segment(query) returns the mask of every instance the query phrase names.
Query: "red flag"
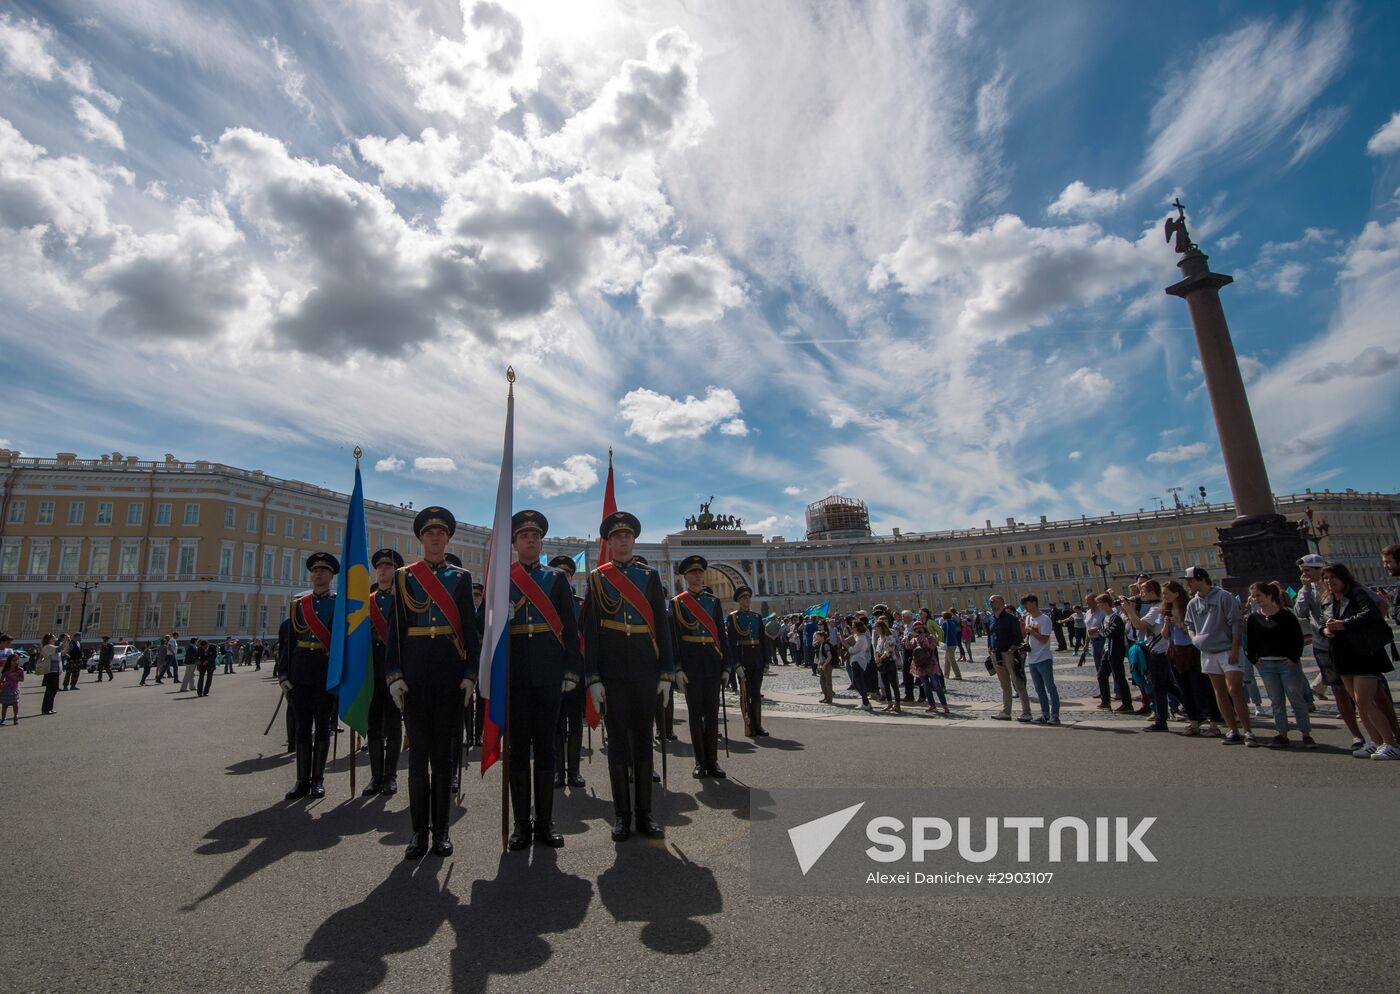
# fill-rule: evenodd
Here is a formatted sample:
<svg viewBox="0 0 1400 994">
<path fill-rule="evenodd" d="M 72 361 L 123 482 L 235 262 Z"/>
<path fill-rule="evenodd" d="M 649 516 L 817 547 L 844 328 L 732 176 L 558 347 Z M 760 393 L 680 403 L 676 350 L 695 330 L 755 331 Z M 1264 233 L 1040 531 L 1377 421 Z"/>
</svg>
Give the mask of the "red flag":
<svg viewBox="0 0 1400 994">
<path fill-rule="evenodd" d="M 604 497 L 601 521 L 617 511 L 615 496 L 612 457 L 612 451 L 610 447 L 609 452 L 609 464 Z M 585 718 L 590 728 L 596 729 L 601 721 L 601 717 L 596 709 L 591 694 L 585 692 Z M 598 558 L 599 565 L 609 561 L 606 539 L 600 538 L 600 550 Z"/>
</svg>

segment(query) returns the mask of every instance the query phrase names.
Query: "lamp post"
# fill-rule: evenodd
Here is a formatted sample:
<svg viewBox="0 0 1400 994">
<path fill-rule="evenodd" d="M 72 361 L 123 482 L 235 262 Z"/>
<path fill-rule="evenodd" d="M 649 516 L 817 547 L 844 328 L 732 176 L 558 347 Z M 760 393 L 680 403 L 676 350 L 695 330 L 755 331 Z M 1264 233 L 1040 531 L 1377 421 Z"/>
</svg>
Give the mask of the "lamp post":
<svg viewBox="0 0 1400 994">
<path fill-rule="evenodd" d="M 1304 518 L 1299 520 L 1297 526 L 1299 535 L 1316 554 L 1321 554 L 1320 549 L 1321 541 L 1326 538 L 1330 530 L 1330 525 L 1325 519 L 1315 520 L 1315 513 L 1310 503 L 1305 506 Z"/>
<path fill-rule="evenodd" d="M 74 588 L 82 590 L 82 597 L 80 605 L 80 616 L 78 625 L 76 630 L 81 633 L 85 628 L 85 615 L 87 595 L 89 590 L 95 588 L 100 585 L 98 581 L 85 581 L 78 581 L 73 584 Z"/>
<path fill-rule="evenodd" d="M 1091 556 L 1091 563 L 1101 572 L 1103 591 L 1108 590 L 1108 569 L 1114 559 L 1111 551 L 1105 552 L 1100 540 L 1095 539 L 1095 551 Z"/>
</svg>

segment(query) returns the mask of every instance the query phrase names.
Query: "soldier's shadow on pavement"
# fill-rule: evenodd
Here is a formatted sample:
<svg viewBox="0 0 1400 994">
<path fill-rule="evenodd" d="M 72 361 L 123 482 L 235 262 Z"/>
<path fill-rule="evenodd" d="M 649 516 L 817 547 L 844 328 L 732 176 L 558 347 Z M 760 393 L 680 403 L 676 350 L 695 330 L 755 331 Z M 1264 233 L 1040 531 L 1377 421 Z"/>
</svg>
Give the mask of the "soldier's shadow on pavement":
<svg viewBox="0 0 1400 994">
<path fill-rule="evenodd" d="M 294 760 L 296 756 L 292 753 L 286 753 L 269 755 L 260 753 L 257 757 L 243 760 L 233 763 L 226 767 L 226 774 L 235 776 L 261 773 L 276 769 Z"/>
<path fill-rule="evenodd" d="M 805 745 L 797 740 L 778 738 L 770 735 L 755 741 L 759 749 L 773 749 L 781 751 L 805 751 Z"/>
<path fill-rule="evenodd" d="M 583 789 L 556 789 L 554 796 L 553 823 L 556 830 L 566 836 L 585 833 L 596 826 L 588 825 L 591 820 L 605 825 L 610 823 L 614 814 L 612 799 L 599 796 L 591 786 Z M 607 789 L 606 766 L 602 771 L 603 790 Z"/>
<path fill-rule="evenodd" d="M 554 953 L 545 935 L 571 930 L 582 924 L 592 900 L 593 884 L 581 877 L 559 872 L 555 851 L 538 847 L 529 852 L 501 854 L 494 879 L 473 881 L 467 900 L 462 901 L 447 888 L 453 863 L 445 875 L 435 869 L 433 860 L 420 864 L 402 863 L 358 905 L 336 912 L 316 929 L 304 948 L 303 959 L 327 964 L 308 985 L 313 994 L 366 994 L 380 985 L 388 974 L 387 957 L 426 946 L 446 922 L 457 936 L 450 958 L 451 991 L 483 992 L 492 976 L 521 974 L 541 967 Z"/>
<path fill-rule="evenodd" d="M 188 911 L 294 854 L 323 851 L 333 847 L 344 838 L 369 832 L 383 832 L 389 836 L 381 840 L 385 845 L 405 845 L 410 837 L 410 830 L 401 812 L 391 812 L 383 806 L 366 804 L 357 800 L 343 802 L 323 813 L 304 801 L 290 802 L 280 801 L 260 811 L 228 819 L 208 831 L 204 837 L 207 841 L 194 851 L 200 856 L 218 856 L 247 849 L 243 855 L 208 891 L 181 909 Z"/>
<path fill-rule="evenodd" d="M 712 943 L 712 933 L 698 918 L 720 913 L 724 909 L 721 894 L 712 871 L 689 860 L 682 851 L 638 840 L 618 846 L 616 861 L 597 879 L 598 893 L 605 908 L 617 922 L 643 922 L 639 938 L 651 950 L 668 955 L 689 955 L 700 951 Z"/>
</svg>

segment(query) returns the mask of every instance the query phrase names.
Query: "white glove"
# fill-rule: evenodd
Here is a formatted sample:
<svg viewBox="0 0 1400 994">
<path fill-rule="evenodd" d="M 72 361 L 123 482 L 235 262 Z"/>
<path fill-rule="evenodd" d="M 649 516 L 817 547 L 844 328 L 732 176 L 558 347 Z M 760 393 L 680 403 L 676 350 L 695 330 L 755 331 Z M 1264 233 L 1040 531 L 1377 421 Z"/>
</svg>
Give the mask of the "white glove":
<svg viewBox="0 0 1400 994">
<path fill-rule="evenodd" d="M 563 680 L 561 689 L 564 694 L 572 691 L 578 687 L 578 680 L 567 678 Z"/>
<path fill-rule="evenodd" d="M 658 683 L 658 692 L 659 706 L 664 707 L 669 704 L 673 686 L 671 682 L 661 679 Z"/>
<path fill-rule="evenodd" d="M 600 682 L 589 687 L 589 693 L 592 699 L 595 711 L 601 714 L 604 708 L 605 698 L 604 685 Z"/>
<path fill-rule="evenodd" d="M 461 681 L 460 687 L 464 693 L 464 704 L 469 703 L 476 686 L 475 679 L 467 678 Z"/>
<path fill-rule="evenodd" d="M 284 692 L 291 693 L 293 689 L 293 686 L 290 680 L 285 678 L 280 681 L 280 685 Z"/>
<path fill-rule="evenodd" d="M 389 690 L 391 697 L 401 712 L 404 708 L 404 701 L 408 687 L 406 683 L 403 679 L 398 679 L 389 684 Z"/>
<path fill-rule="evenodd" d="M 683 692 L 686 690 L 689 681 L 684 671 L 678 668 L 675 673 L 674 678 L 676 688 Z"/>
</svg>

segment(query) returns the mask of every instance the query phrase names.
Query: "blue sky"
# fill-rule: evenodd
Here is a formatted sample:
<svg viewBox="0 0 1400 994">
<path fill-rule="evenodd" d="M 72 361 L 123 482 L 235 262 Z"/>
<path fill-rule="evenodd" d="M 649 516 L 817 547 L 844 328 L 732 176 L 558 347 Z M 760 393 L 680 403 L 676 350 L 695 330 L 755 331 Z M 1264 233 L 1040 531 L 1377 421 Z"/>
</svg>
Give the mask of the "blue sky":
<svg viewBox="0 0 1400 994">
<path fill-rule="evenodd" d="M 1228 493 L 1184 303 L 1161 293 L 1178 276 L 1160 228 L 1174 195 L 1188 204 L 1194 237 L 1236 284 L 1222 291 L 1275 486 L 1400 490 L 1386 428 L 1396 418 L 1400 299 L 1400 9 L 1388 4 L 1202 3 L 1180 18 L 1161 5 L 975 3 L 751 4 L 322 0 L 211 5 L 159 0 L 18 3 L 0 16 L 0 343 L 7 400 L 0 439 L 27 453 L 177 453 L 350 489 L 352 447 L 367 451 L 366 495 L 386 501 L 444 502 L 465 519 L 488 523 L 500 449 L 507 364 L 517 369 L 516 505 L 542 508 L 559 534 L 595 532 L 609 446 L 615 450 L 620 504 L 637 512 L 651 538 L 677 527 L 702 499 L 766 532 L 800 537 L 804 504 L 834 491 L 866 499 L 881 532 L 1151 508 L 1173 486 Z"/>
</svg>

